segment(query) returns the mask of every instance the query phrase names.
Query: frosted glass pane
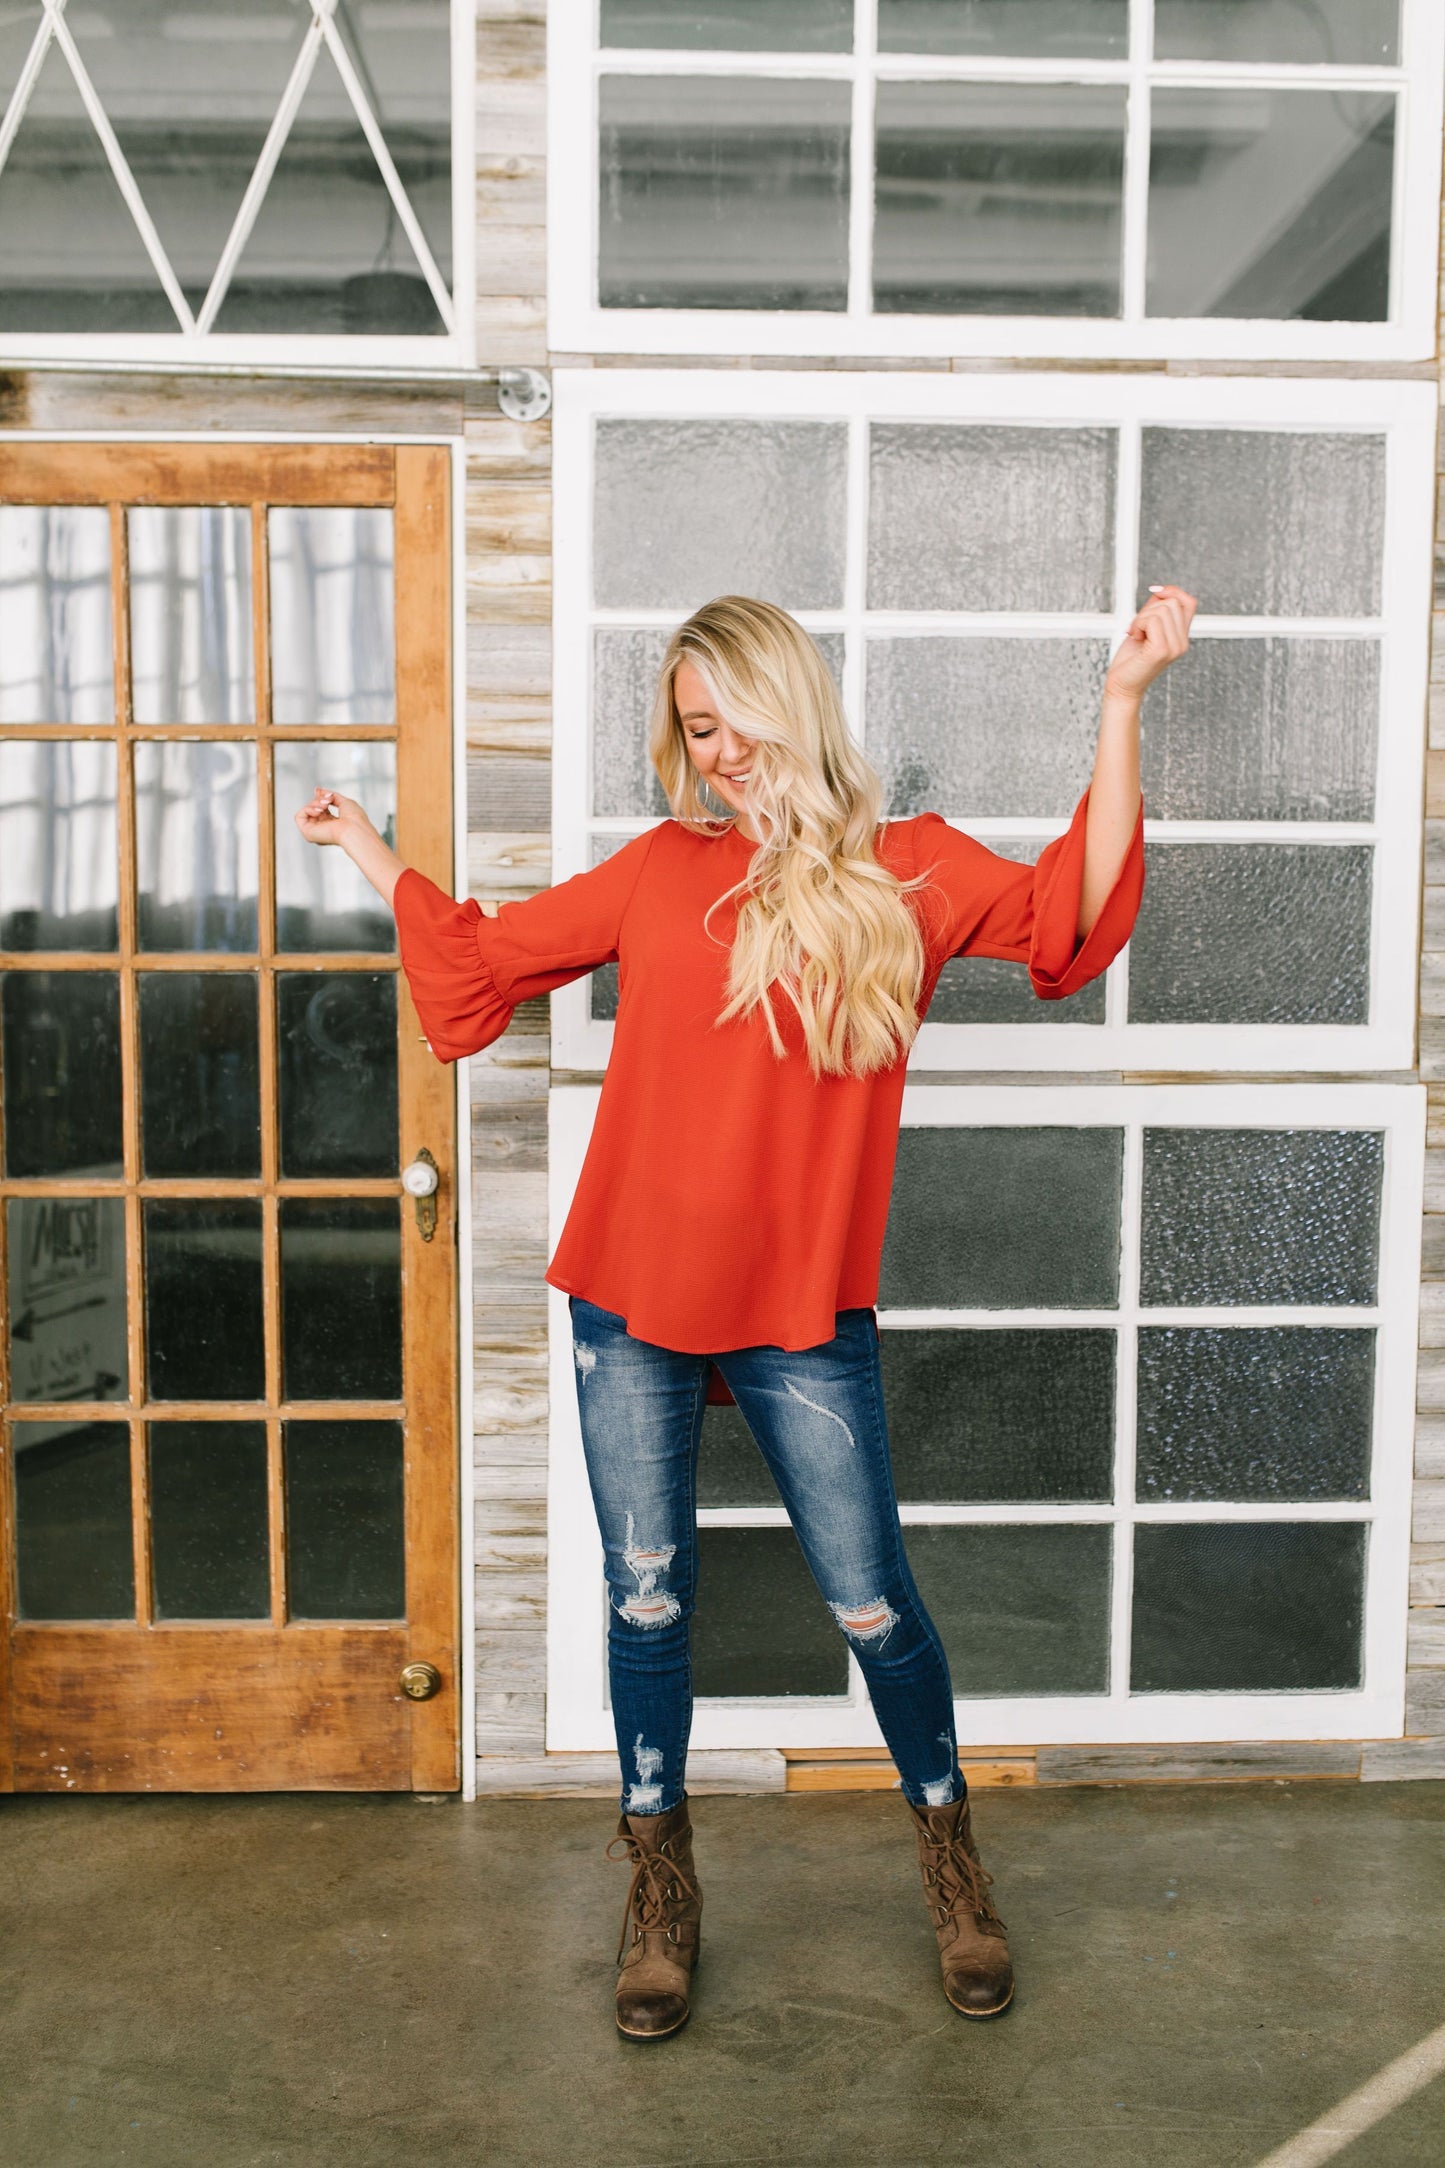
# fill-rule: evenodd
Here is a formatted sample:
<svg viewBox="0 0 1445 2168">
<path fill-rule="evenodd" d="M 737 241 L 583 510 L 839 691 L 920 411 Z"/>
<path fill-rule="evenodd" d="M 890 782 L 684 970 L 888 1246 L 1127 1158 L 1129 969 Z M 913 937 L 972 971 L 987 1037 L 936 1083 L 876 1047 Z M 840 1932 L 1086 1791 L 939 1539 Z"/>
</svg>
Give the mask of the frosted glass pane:
<svg viewBox="0 0 1445 2168">
<path fill-rule="evenodd" d="M 1112 1534 L 1107 1526 L 1014 1526 L 932 1527 L 914 1525 L 904 1530 L 906 1552 L 922 1597 L 943 1641 L 957 1697 L 1107 1692 Z"/>
<path fill-rule="evenodd" d="M 667 629 L 603 629 L 593 632 L 592 737 L 592 811 L 595 816 L 664 817 L 669 810 L 647 750 L 658 670 L 671 635 Z M 844 661 L 844 635 L 823 633 L 816 642 L 840 686 Z"/>
<path fill-rule="evenodd" d="M 600 81 L 599 298 L 602 307 L 844 310 L 847 304 L 851 88 L 842 80 L 607 76 Z"/>
<path fill-rule="evenodd" d="M 1154 0 L 1154 50 L 1156 58 L 1301 63 L 1392 63 L 1398 59 L 1399 0 L 1286 0 Z"/>
<path fill-rule="evenodd" d="M 1187 667 L 1167 673 L 1146 696 L 1142 748 L 1143 790 L 1153 818 L 1363 821 L 1373 817 L 1380 685 L 1380 650 L 1373 640 L 1201 639 L 1192 647 Z"/>
<path fill-rule="evenodd" d="M 853 43 L 853 0 L 695 0 L 679 7 L 678 0 L 602 0 L 600 41 L 603 48 L 704 49 L 809 52 L 845 52 Z"/>
<path fill-rule="evenodd" d="M 866 747 L 885 784 L 885 812 L 895 819 L 933 810 L 953 819 L 974 816 L 1068 816 L 1089 781 L 1110 647 L 1105 640 L 923 637 L 867 642 Z"/>
<path fill-rule="evenodd" d="M 118 858 L 115 744 L 95 740 L 0 740 L 0 948 L 18 951 L 49 949 L 113 950 L 117 944 Z"/>
<path fill-rule="evenodd" d="M 1096 611 L 1111 607 L 1116 437 L 1114 430 L 878 423 L 870 432 L 868 606 L 873 609 L 979 611 Z"/>
<path fill-rule="evenodd" d="M 594 599 L 601 608 L 676 609 L 681 616 L 724 592 L 754 595 L 794 610 L 841 607 L 844 584 L 847 435 L 845 424 L 805 422 L 601 420 L 596 429 L 593 536 Z"/>
<path fill-rule="evenodd" d="M 1146 1131 L 1144 1143 L 1141 1298 L 1148 1305 L 1371 1305 L 1376 1298 L 1383 1142 L 1379 1133 L 1343 1130 L 1213 1130 L 1158 1129 Z"/>
<path fill-rule="evenodd" d="M 1338 1691 L 1360 1686 L 1366 1530 L 1352 1523 L 1143 1525 L 1135 1530 L 1131 1692 Z"/>
<path fill-rule="evenodd" d="M 698 1531 L 698 1597 L 691 1635 L 693 1682 L 697 1697 L 842 1696 L 848 1687 L 848 1650 L 810 1575 L 792 1529 L 784 1527 L 734 1529 L 709 1526 Z"/>
<path fill-rule="evenodd" d="M 878 312 L 1088 317 L 1119 314 L 1126 90 L 1118 85 L 880 80 L 877 86 L 873 301 Z"/>
<path fill-rule="evenodd" d="M 1394 168 L 1395 100 L 1392 94 L 1330 89 L 1271 89 L 1251 82 L 1218 89 L 1155 87 L 1152 99 L 1146 309 L 1150 316 L 1380 321 L 1389 315 L 1389 266 Z"/>
<path fill-rule="evenodd" d="M 284 952 L 361 951 L 379 954 L 396 951 L 394 916 L 339 847 L 315 847 L 300 836 L 292 817 L 319 784 L 358 799 L 388 844 L 396 844 L 396 746 L 386 741 L 294 740 L 276 743 L 274 757 L 277 947 Z"/>
<path fill-rule="evenodd" d="M 1262 431 L 1148 428 L 1143 433 L 1139 599 L 1151 582 L 1170 580 L 1196 594 L 1211 615 L 1354 616 L 1378 612 L 1385 495 L 1384 443 L 1380 436 L 1328 435 Z"/>
<path fill-rule="evenodd" d="M 1112 1307 L 1118 1296 L 1122 1131 L 1105 1128 L 908 1128 L 902 1129 L 882 1266 L 880 1301 L 892 1308 Z"/>
<path fill-rule="evenodd" d="M 130 586 L 133 709 L 137 723 L 248 723 L 254 718 L 254 690 L 250 513 L 246 507 L 205 506 L 191 507 L 134 506 L 127 512 Z"/>
<path fill-rule="evenodd" d="M 1369 952 L 1373 850 L 1368 846 L 1150 844 L 1144 901 L 1130 947 L 1129 1016 L 1133 1022 L 1211 1022 L 1253 1024 L 1365 1024 L 1369 1013 Z"/>
<path fill-rule="evenodd" d="M 0 723 L 109 724 L 114 718 L 110 516 L 106 507 L 0 505 Z"/>
<path fill-rule="evenodd" d="M 1022 1023 L 1042 1027 L 1067 1024 L 1101 1025 L 1105 1021 L 1106 983 L 1102 976 L 1064 1000 L 1041 1001 L 1034 995 L 1025 965 L 998 959 L 973 957 L 951 960 L 944 965 L 928 1010 L 929 1023 L 984 1024 Z"/>
<path fill-rule="evenodd" d="M 1328 1328 L 1207 1328 L 1145 1328 L 1139 1333 L 1137 1492 L 1144 1499 L 1249 1501 L 1365 1498 L 1369 1493 L 1375 1371 L 1375 1334 L 1368 1330 Z"/>
<path fill-rule="evenodd" d="M 388 507 L 277 507 L 268 512 L 273 722 L 285 725 L 388 725 L 395 720 L 393 513 Z"/>
<path fill-rule="evenodd" d="M 1128 54 L 1128 0 L 878 0 L 878 48 L 884 52 L 1000 55 L 1044 58 L 1061 57 L 1118 58 Z"/>
<path fill-rule="evenodd" d="M 1115 1335 L 1109 1330 L 897 1330 L 880 1334 L 882 1370 L 896 1489 L 901 1499 L 919 1503 L 1108 1500 L 1113 1492 L 1115 1376 Z"/>
<path fill-rule="evenodd" d="M 257 945 L 258 847 L 255 744 L 248 742 L 149 740 L 134 744 L 139 940 L 143 950 L 254 950 Z"/>
</svg>

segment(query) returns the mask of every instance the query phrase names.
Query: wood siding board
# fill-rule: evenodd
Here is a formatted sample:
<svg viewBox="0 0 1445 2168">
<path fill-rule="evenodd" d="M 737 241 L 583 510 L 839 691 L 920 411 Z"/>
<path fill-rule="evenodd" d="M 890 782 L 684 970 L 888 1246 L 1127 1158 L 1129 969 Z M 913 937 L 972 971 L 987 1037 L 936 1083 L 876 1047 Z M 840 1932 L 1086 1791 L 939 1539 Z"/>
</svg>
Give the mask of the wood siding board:
<svg viewBox="0 0 1445 2168">
<path fill-rule="evenodd" d="M 1215 1744 L 1040 1747 L 1035 1758 L 1039 1784 L 1140 1780 L 1187 1782 L 1255 1780 L 1274 1777 L 1350 1777 L 1359 1774 L 1360 1746 L 1348 1741 L 1317 1742 L 1248 1742 Z"/>
<path fill-rule="evenodd" d="M 1362 1749 L 1360 1775 L 1363 1782 L 1394 1781 L 1402 1779 L 1445 1779 L 1445 1737 L 1433 1739 L 1422 1738 L 1365 1742 Z"/>
</svg>

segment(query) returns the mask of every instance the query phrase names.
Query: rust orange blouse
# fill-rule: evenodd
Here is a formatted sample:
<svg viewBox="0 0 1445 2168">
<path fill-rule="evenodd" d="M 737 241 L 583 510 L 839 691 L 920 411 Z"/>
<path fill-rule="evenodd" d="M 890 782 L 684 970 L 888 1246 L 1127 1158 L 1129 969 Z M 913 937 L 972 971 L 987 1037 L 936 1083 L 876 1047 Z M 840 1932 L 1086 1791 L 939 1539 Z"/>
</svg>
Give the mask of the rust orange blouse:
<svg viewBox="0 0 1445 2168">
<path fill-rule="evenodd" d="M 480 1049 L 502 1034 L 515 1006 L 616 959 L 620 989 L 614 1046 L 582 1175 L 547 1280 L 625 1318 L 635 1337 L 680 1351 L 707 1353 L 763 1343 L 796 1350 L 834 1337 L 836 1311 L 875 1304 L 906 1064 L 863 1078 L 811 1077 L 792 1013 L 778 1005 L 788 1053 L 776 1058 L 760 1015 L 719 1025 L 735 909 L 723 904 L 704 928 L 706 911 L 744 875 L 753 846 L 735 830 L 700 836 L 669 820 L 630 842 L 598 867 L 486 917 L 474 900 L 459 904 L 411 868 L 394 893 L 402 963 L 433 1052 L 448 1062 Z M 878 854 L 899 876 L 929 875 L 914 897 L 927 948 L 926 1001 L 947 958 L 973 954 L 1024 962 L 1042 999 L 1065 998 L 1102 972 L 1129 938 L 1143 891 L 1142 816 L 1122 871 L 1086 941 L 1076 943 L 1087 793 L 1065 835 L 1046 847 L 1035 868 L 1003 859 L 931 814 L 885 825 Z"/>
</svg>

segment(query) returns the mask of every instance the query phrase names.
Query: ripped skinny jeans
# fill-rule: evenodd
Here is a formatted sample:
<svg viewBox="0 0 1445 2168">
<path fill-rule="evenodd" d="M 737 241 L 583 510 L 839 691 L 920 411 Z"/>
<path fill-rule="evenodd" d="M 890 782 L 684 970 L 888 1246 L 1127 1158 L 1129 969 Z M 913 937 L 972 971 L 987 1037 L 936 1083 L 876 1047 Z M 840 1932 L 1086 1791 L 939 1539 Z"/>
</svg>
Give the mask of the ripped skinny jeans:
<svg viewBox="0 0 1445 2168">
<path fill-rule="evenodd" d="M 585 1456 L 603 1544 L 609 1597 L 609 1675 L 626 1813 L 664 1813 L 682 1801 L 693 1698 L 689 1629 L 697 1589 L 696 1472 L 710 1361 L 720 1370 L 774 1477 L 817 1587 L 857 1659 L 907 1798 L 916 1806 L 944 1805 L 963 1797 L 949 1670 L 939 1636 L 918 1595 L 904 1552 L 887 1440 L 876 1321 L 868 1308 L 839 1312 L 835 1339 L 800 1352 L 759 1345 L 705 1356 L 677 1352 L 630 1337 L 622 1318 L 574 1296 L 571 1300 L 576 1381 Z"/>
</svg>

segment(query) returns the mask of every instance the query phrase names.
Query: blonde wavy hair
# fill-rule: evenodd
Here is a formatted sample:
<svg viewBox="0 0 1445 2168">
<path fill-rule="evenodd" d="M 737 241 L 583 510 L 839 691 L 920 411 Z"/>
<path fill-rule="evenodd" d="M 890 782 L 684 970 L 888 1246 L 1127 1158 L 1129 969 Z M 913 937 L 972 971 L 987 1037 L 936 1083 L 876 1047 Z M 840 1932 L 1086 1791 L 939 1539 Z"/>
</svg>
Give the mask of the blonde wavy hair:
<svg viewBox="0 0 1445 2168">
<path fill-rule="evenodd" d="M 718 834 L 733 816 L 715 809 L 692 758 L 674 692 L 677 670 L 689 661 L 706 682 L 720 716 L 753 746 L 747 806 L 760 840 L 746 877 L 727 893 L 738 900 L 728 990 L 719 1023 L 761 1010 L 776 1055 L 786 1052 L 774 1004 L 779 994 L 796 1013 L 813 1075 L 864 1075 L 889 1067 L 907 1052 L 917 1032 L 924 971 L 924 948 L 905 883 L 879 862 L 873 846 L 883 797 L 878 777 L 850 737 L 833 677 L 815 642 L 786 612 L 763 601 L 726 595 L 703 606 L 674 633 L 663 657 L 652 717 L 650 753 L 674 817 L 694 831 Z"/>
</svg>

